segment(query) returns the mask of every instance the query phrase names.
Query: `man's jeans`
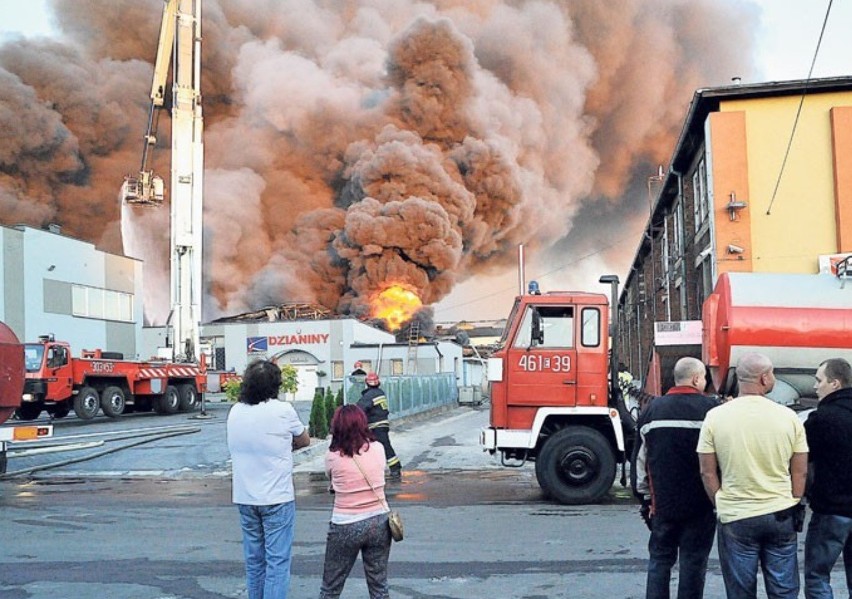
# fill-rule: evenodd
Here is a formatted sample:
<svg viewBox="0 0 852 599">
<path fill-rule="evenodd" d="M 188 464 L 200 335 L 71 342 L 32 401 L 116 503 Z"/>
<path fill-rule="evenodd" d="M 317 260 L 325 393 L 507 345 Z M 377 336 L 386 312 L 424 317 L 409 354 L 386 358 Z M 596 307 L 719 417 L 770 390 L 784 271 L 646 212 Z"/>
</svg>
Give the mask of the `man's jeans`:
<svg viewBox="0 0 852 599">
<path fill-rule="evenodd" d="M 248 599 L 286 599 L 288 592 L 290 580 L 291 550 L 294 533 L 295 511 L 295 501 L 266 506 L 238 505 L 243 538 Z"/>
<path fill-rule="evenodd" d="M 797 535 L 792 515 L 788 513 L 783 517 L 784 513 L 773 513 L 722 524 L 718 526 L 718 548 L 720 562 L 728 599 L 752 599 L 756 597 L 758 563 L 762 568 L 767 597 L 771 599 L 794 599 L 798 596 L 799 586 L 797 551 Z"/>
<path fill-rule="evenodd" d="M 852 518 L 842 516 L 821 514 L 814 512 L 810 520 L 806 537 L 805 550 L 805 593 L 807 599 L 832 599 L 833 595 L 830 583 L 830 573 L 842 551 L 844 556 L 847 587 L 852 597 Z"/>
<path fill-rule="evenodd" d="M 679 559 L 679 577 L 677 598 L 682 599 L 701 599 L 703 595 L 708 558 L 713 544 L 716 520 L 712 511 L 687 521 L 666 520 L 656 515 L 652 520 L 652 530 L 648 545 L 649 555 L 646 589 L 646 599 L 668 599 L 670 595 L 671 569 Z"/>
</svg>

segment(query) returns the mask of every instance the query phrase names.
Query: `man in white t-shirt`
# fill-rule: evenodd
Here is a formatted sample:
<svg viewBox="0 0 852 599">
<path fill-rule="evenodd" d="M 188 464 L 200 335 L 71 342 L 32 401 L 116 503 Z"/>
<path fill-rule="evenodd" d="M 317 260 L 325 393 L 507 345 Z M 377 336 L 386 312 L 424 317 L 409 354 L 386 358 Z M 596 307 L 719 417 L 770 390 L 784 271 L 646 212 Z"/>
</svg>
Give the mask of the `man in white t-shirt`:
<svg viewBox="0 0 852 599">
<path fill-rule="evenodd" d="M 239 510 L 246 567 L 248 599 L 261 599 L 265 597 L 286 598 L 289 589 L 291 554 L 295 517 L 295 497 L 292 476 L 293 465 L 292 450 L 310 445 L 310 436 L 290 403 L 277 400 L 281 382 L 281 372 L 278 366 L 266 359 L 249 364 L 243 377 L 239 400 L 230 410 L 227 422 L 227 440 L 232 462 L 232 497 Z"/>
</svg>

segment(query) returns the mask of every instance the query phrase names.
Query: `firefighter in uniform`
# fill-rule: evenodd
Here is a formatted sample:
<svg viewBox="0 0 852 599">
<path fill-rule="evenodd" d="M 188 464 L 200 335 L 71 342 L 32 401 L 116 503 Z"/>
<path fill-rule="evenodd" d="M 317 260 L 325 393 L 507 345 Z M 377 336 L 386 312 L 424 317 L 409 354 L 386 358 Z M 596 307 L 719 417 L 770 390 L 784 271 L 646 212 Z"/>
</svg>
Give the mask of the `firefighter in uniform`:
<svg viewBox="0 0 852 599">
<path fill-rule="evenodd" d="M 354 362 L 354 370 L 352 371 L 350 376 L 364 376 L 367 374 L 363 367 L 362 363 L 359 361 Z"/>
<path fill-rule="evenodd" d="M 390 470 L 390 479 L 400 480 L 402 468 L 400 461 L 391 444 L 389 437 L 389 418 L 388 401 L 383 390 L 379 387 L 380 379 L 376 373 L 372 372 L 365 377 L 366 386 L 357 405 L 363 409 L 367 416 L 369 427 L 377 439 L 384 447 L 388 466 Z"/>
</svg>

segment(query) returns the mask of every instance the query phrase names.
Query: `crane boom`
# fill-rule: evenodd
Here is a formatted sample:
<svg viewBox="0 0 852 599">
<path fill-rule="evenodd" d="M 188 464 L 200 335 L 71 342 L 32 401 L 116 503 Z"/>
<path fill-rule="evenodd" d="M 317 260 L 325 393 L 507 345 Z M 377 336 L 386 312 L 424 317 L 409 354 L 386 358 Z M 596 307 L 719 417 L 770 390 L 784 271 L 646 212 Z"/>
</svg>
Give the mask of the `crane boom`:
<svg viewBox="0 0 852 599">
<path fill-rule="evenodd" d="M 203 151 L 203 121 L 200 85 L 201 25 L 201 0 L 164 0 L 164 5 L 157 53 L 150 95 L 151 105 L 143 152 L 142 167 L 138 175 L 126 178 L 122 194 L 125 202 L 136 205 L 159 206 L 164 198 L 163 180 L 147 168 L 149 155 L 155 144 L 159 111 L 164 108 L 167 91 L 167 78 L 170 67 L 172 73 L 170 211 L 170 300 L 171 356 L 174 360 L 191 362 L 198 360 L 199 330 L 201 310 Z"/>
</svg>

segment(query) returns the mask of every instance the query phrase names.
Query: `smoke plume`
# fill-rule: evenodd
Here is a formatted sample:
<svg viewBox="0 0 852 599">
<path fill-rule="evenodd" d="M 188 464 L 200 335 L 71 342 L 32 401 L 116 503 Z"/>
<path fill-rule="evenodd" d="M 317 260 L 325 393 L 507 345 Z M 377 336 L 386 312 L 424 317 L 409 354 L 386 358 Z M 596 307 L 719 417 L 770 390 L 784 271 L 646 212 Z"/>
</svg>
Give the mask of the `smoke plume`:
<svg viewBox="0 0 852 599">
<path fill-rule="evenodd" d="M 287 301 L 317 302 L 341 313 L 370 317 L 370 299 L 393 283 L 414 290 L 428 307 L 473 274 L 498 272 L 512 263 L 517 243 L 545 249 L 583 226 L 584 206 L 609 203 L 628 213 L 647 198 L 624 194 L 643 168 L 668 161 L 693 90 L 748 75 L 756 11 L 739 0 L 503 0 L 207 0 L 203 17 L 203 91 L 205 124 L 205 320 Z M 162 0 L 51 0 L 59 34 L 53 39 L 14 39 L 0 47 L 0 222 L 41 226 L 51 223 L 110 252 L 127 251 L 147 260 L 146 319 L 157 325 L 168 315 L 166 217 L 120 206 L 116 195 L 125 175 L 139 169 Z M 169 118 L 163 114 L 154 167 L 168 181 Z M 620 227 L 596 220 L 594 238 L 605 239 Z"/>
</svg>

